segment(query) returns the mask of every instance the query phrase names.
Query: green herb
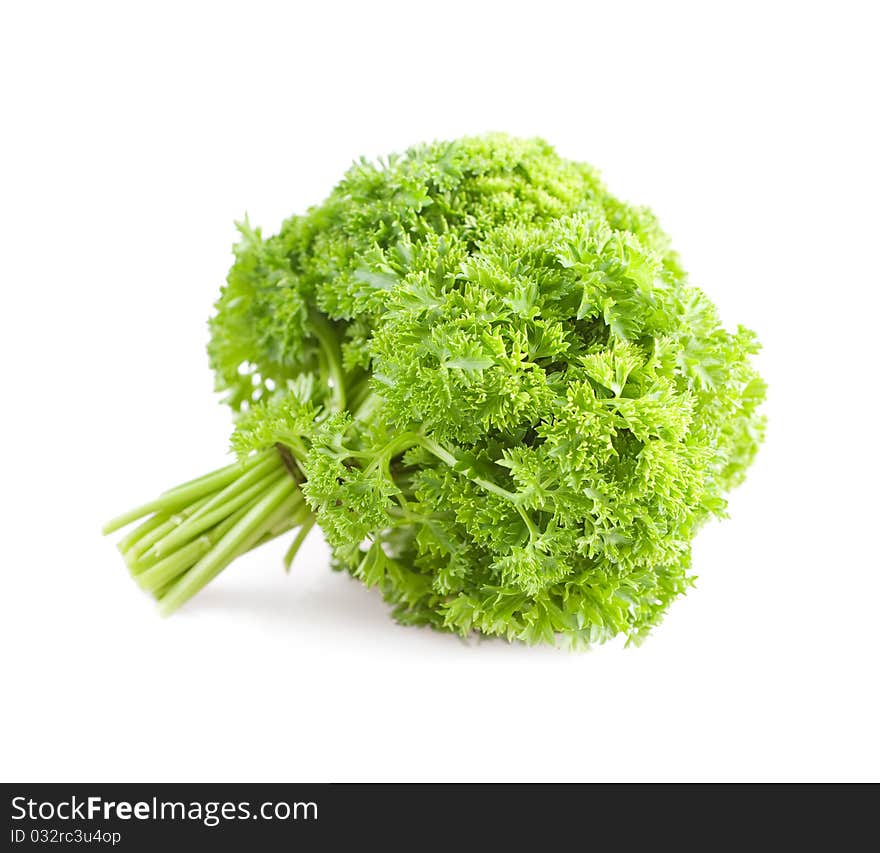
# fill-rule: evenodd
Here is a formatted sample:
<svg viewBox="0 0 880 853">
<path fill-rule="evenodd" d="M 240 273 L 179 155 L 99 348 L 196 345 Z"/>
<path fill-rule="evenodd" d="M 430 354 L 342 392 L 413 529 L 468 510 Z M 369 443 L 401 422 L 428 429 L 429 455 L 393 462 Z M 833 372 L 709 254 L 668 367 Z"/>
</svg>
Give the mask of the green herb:
<svg viewBox="0 0 880 853">
<path fill-rule="evenodd" d="M 687 279 L 654 215 L 610 196 L 591 167 L 562 159 L 545 142 L 494 135 L 417 147 L 376 164 L 358 161 L 324 203 L 284 223 L 279 234 L 268 239 L 244 221 L 235 260 L 211 323 L 210 357 L 218 385 L 239 417 L 232 442 L 240 462 L 174 489 L 107 525 L 106 532 L 146 517 L 119 545 L 135 578 L 170 613 L 241 554 L 296 527 L 288 565 L 315 521 L 323 530 L 339 567 L 382 591 L 400 622 L 535 642 L 596 643 L 620 633 L 638 641 L 689 586 L 691 540 L 703 521 L 725 513 L 724 492 L 741 481 L 762 437 L 764 384 L 749 362 L 758 345 L 750 330 L 725 331 L 710 300 Z"/>
</svg>

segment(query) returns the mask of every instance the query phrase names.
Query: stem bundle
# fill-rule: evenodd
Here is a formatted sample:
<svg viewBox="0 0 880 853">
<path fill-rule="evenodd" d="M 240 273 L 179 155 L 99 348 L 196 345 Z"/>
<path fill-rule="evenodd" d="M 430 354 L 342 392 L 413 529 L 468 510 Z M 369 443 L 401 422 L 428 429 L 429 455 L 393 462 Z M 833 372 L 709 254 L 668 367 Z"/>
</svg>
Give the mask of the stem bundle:
<svg viewBox="0 0 880 853">
<path fill-rule="evenodd" d="M 107 534 L 141 519 L 146 519 L 120 541 L 119 548 L 135 580 L 156 598 L 163 614 L 169 614 L 186 602 L 240 555 L 297 526 L 302 528 L 286 558 L 288 563 L 315 521 L 278 449 L 271 448 L 244 460 L 164 492 L 160 497 L 109 522 L 102 531 Z"/>
</svg>

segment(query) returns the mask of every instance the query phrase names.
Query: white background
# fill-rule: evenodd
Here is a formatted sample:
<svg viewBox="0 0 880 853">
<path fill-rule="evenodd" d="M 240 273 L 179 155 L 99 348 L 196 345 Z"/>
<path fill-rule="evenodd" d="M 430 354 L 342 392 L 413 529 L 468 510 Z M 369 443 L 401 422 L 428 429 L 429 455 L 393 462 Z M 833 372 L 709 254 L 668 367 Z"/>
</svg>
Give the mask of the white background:
<svg viewBox="0 0 880 853">
<path fill-rule="evenodd" d="M 9 3 L 0 14 L 0 185 L 2 401 L 1 776 L 12 780 L 332 780 L 879 779 L 878 599 L 878 217 L 877 26 L 871 3 L 479 3 Z M 766 346 L 759 363 L 770 384 L 769 438 L 747 482 L 731 499 L 731 520 L 704 529 L 694 550 L 698 585 L 640 650 L 613 644 L 585 654 L 460 639 L 394 624 L 377 594 L 328 569 L 326 548 L 314 533 L 288 578 L 279 567 L 284 541 L 248 555 L 177 616 L 163 621 L 129 578 L 112 543 L 98 535 L 102 521 L 161 489 L 223 463 L 231 419 L 215 398 L 204 352 L 207 317 L 229 264 L 234 221 L 245 213 L 271 233 L 285 216 L 320 200 L 357 154 L 379 155 L 420 141 L 494 129 L 545 136 L 565 155 L 597 164 L 613 192 L 656 209 L 697 283 L 718 302 L 726 323 L 755 327 Z"/>
</svg>

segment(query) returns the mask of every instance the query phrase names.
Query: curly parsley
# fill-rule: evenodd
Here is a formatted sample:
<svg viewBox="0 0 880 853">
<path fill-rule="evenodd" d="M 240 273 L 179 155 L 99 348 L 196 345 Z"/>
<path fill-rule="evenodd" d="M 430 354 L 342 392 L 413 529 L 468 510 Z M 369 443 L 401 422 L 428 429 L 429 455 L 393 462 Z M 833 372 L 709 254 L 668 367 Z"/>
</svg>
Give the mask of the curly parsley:
<svg viewBox="0 0 880 853">
<path fill-rule="evenodd" d="M 137 582 L 156 596 L 167 613 L 183 603 L 240 554 L 296 527 L 288 564 L 315 521 L 326 534 L 338 567 L 382 591 L 400 622 L 527 641 L 587 645 L 621 634 L 641 639 L 690 583 L 691 541 L 702 522 L 725 513 L 725 492 L 741 480 L 762 439 L 764 384 L 749 361 L 758 344 L 749 330 L 725 331 L 709 298 L 690 284 L 654 215 L 610 196 L 591 167 L 560 158 L 546 142 L 492 135 L 421 146 L 378 163 L 356 162 L 324 203 L 284 222 L 279 234 L 266 238 L 246 222 L 211 325 L 210 359 L 227 402 L 239 415 L 232 441 L 240 462 L 170 491 L 107 525 L 108 532 L 147 516 L 119 545 Z"/>
</svg>

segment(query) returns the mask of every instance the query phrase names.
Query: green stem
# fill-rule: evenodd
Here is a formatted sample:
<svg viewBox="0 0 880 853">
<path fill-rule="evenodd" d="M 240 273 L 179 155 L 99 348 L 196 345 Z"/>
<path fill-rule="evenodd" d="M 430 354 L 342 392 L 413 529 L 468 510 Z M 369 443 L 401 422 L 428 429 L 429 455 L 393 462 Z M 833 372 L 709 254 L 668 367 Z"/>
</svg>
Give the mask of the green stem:
<svg viewBox="0 0 880 853">
<path fill-rule="evenodd" d="M 450 467 L 454 468 L 458 463 L 456 457 L 444 447 L 426 436 L 419 435 L 419 444 Z M 518 495 L 503 488 L 485 478 L 468 475 L 469 479 L 486 490 L 515 504 L 519 503 L 520 499 Z"/>
<path fill-rule="evenodd" d="M 243 553 L 298 526 L 300 530 L 289 553 L 291 558 L 315 522 L 299 488 L 299 482 L 288 469 L 290 458 L 299 466 L 300 460 L 289 446 L 283 456 L 278 448 L 270 448 L 243 461 L 167 491 L 154 500 L 113 520 L 104 529 L 112 531 L 125 524 L 150 516 L 120 540 L 120 549 L 137 583 L 157 598 L 163 613 L 169 613 L 178 608 Z"/>
<path fill-rule="evenodd" d="M 387 469 L 391 459 L 396 455 L 416 445 L 421 443 L 423 437 L 419 434 L 414 432 L 405 432 L 389 441 L 372 459 L 366 470 L 368 473 L 380 466 L 384 466 L 390 479 L 390 474 Z"/>
<path fill-rule="evenodd" d="M 161 511 L 170 511 L 190 505 L 195 499 L 211 493 L 232 482 L 252 465 L 249 463 L 233 463 L 233 464 L 164 492 L 159 498 L 135 508 L 113 519 L 104 526 L 102 531 L 105 535 L 113 532 L 147 515 Z"/>
<path fill-rule="evenodd" d="M 365 377 L 351 384 L 348 393 L 348 405 L 354 421 L 366 421 L 372 413 L 382 402 L 381 397 L 371 390 L 369 379 Z"/>
<path fill-rule="evenodd" d="M 315 523 L 315 517 L 310 514 L 306 520 L 304 520 L 293 542 L 284 557 L 284 563 L 285 569 L 289 572 L 291 565 L 299 550 Z"/>
<path fill-rule="evenodd" d="M 212 537 L 208 535 L 204 535 L 151 566 L 139 574 L 134 575 L 136 581 L 140 587 L 148 592 L 152 592 L 171 582 L 197 562 L 210 551 L 214 543 Z"/>
<path fill-rule="evenodd" d="M 337 411 L 345 410 L 346 403 L 346 388 L 338 338 L 331 327 L 324 318 L 316 313 L 310 314 L 311 327 L 326 359 L 329 373 L 332 380 L 332 406 Z"/>
<path fill-rule="evenodd" d="M 529 536 L 529 542 L 535 542 L 540 536 L 540 532 L 529 515 L 521 505 L 517 504 L 517 509 L 526 526 Z"/>
<path fill-rule="evenodd" d="M 293 529 L 302 525 L 307 518 L 312 517 L 311 511 L 298 490 L 294 496 L 295 500 L 284 502 L 279 508 L 274 515 L 267 519 L 261 536 L 252 543 L 246 550 L 251 550 Z"/>
<path fill-rule="evenodd" d="M 229 516 L 239 508 L 248 504 L 279 479 L 290 476 L 286 471 L 275 470 L 231 496 L 225 496 L 222 492 L 187 519 L 183 523 L 153 546 L 150 553 L 158 558 L 164 556 Z"/>
<path fill-rule="evenodd" d="M 281 505 L 287 502 L 292 504 L 290 508 L 294 509 L 299 499 L 296 483 L 290 478 L 279 481 L 224 535 L 216 545 L 177 581 L 170 588 L 160 599 L 160 612 L 166 616 L 180 607 L 215 577 L 237 556 L 245 552 L 262 537 L 265 522 L 274 516 Z"/>
<path fill-rule="evenodd" d="M 162 523 L 137 540 L 130 548 L 123 552 L 127 561 L 139 559 L 154 543 L 159 541 L 201 508 L 210 498 L 206 496 L 196 501 L 192 505 L 170 515 L 162 511 L 156 516 L 162 519 Z"/>
<path fill-rule="evenodd" d="M 124 553 L 133 547 L 137 542 L 163 523 L 163 516 L 158 513 L 140 524 L 133 530 L 119 541 L 118 546 L 119 550 Z"/>
</svg>

